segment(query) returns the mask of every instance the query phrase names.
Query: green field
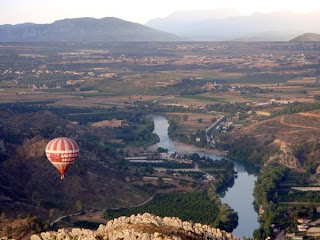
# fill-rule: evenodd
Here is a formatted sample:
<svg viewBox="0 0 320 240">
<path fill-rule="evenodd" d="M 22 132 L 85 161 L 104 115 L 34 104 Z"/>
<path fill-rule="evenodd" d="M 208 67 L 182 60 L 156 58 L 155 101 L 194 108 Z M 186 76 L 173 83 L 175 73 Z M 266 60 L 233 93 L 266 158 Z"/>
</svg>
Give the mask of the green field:
<svg viewBox="0 0 320 240">
<path fill-rule="evenodd" d="M 178 217 L 183 220 L 188 221 L 198 222 L 204 224 L 213 225 L 219 213 L 219 206 L 215 203 L 210 200 L 208 196 L 204 193 L 195 192 L 193 193 L 178 193 L 162 195 L 158 195 L 150 202 L 142 206 L 131 208 L 125 208 L 114 210 L 110 209 L 106 211 L 105 216 L 107 219 L 111 219 L 116 218 L 122 216 L 129 216 L 133 214 L 143 213 L 147 212 L 163 217 L 167 216 L 170 217 Z"/>
</svg>

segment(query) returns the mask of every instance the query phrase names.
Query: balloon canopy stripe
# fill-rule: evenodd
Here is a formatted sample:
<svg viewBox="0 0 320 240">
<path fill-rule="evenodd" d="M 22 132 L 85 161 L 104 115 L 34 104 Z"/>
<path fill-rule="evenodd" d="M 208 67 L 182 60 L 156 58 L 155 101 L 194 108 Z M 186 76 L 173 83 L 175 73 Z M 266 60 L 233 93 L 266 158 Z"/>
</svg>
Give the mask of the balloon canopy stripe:
<svg viewBox="0 0 320 240">
<path fill-rule="evenodd" d="M 74 149 L 72 150 L 79 149 L 77 144 L 76 144 L 74 140 L 65 138 L 58 138 L 49 142 L 47 146 L 46 150 L 55 150 L 60 151 Z"/>
<path fill-rule="evenodd" d="M 71 149 L 78 150 L 78 146 L 77 145 L 74 141 L 70 140 L 69 143 L 71 147 Z"/>
<path fill-rule="evenodd" d="M 47 157 L 52 164 L 58 169 L 62 176 L 62 178 L 64 178 L 64 174 L 71 164 L 75 163 L 74 162 L 77 158 L 79 154 L 79 148 L 75 141 L 71 139 L 63 137 L 59 137 L 61 138 L 56 138 L 50 141 L 47 145 L 46 149 L 46 153 Z"/>
<path fill-rule="evenodd" d="M 66 150 L 70 150 L 73 149 L 72 146 L 71 141 L 65 141 L 66 143 Z"/>
<path fill-rule="evenodd" d="M 65 149 L 65 139 L 61 139 L 61 148 L 60 148 L 63 152 Z"/>
<path fill-rule="evenodd" d="M 47 148 L 48 149 L 50 149 L 52 144 L 55 142 L 52 140 L 48 143 Z"/>
<path fill-rule="evenodd" d="M 60 153 L 63 151 L 59 150 L 46 150 L 47 153 Z M 66 151 L 66 150 L 62 152 L 64 153 L 79 153 L 79 150 L 70 150 Z"/>
<path fill-rule="evenodd" d="M 63 140 L 64 139 L 59 139 L 57 142 L 57 148 L 55 148 L 59 151 L 61 151 L 61 147 Z"/>
<path fill-rule="evenodd" d="M 58 140 L 54 141 L 52 148 L 56 150 L 58 150 L 58 144 L 60 140 L 61 139 L 56 139 Z"/>
<path fill-rule="evenodd" d="M 72 144 L 73 145 L 73 149 L 79 149 L 79 148 L 76 142 L 72 139 L 70 139 L 70 141 Z"/>
<path fill-rule="evenodd" d="M 73 149 L 79 149 L 78 146 L 75 141 L 71 139 L 70 143 L 71 142 L 73 146 Z"/>
</svg>

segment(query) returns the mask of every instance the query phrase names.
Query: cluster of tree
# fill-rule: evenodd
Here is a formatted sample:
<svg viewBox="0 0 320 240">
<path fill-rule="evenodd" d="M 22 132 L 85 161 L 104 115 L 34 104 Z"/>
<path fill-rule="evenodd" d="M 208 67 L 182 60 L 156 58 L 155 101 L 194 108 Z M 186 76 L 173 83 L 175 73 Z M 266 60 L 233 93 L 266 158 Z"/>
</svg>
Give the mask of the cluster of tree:
<svg viewBox="0 0 320 240">
<path fill-rule="evenodd" d="M 218 228 L 224 230 L 228 232 L 231 232 L 237 227 L 238 223 L 238 215 L 231 207 L 226 204 L 222 204 L 220 207 L 220 210 L 217 218 L 214 225 Z"/>
<path fill-rule="evenodd" d="M 234 138 L 230 135 L 220 135 L 221 142 L 218 146 L 228 151 L 227 157 L 234 160 L 246 162 L 256 166 L 260 166 L 269 159 L 270 156 L 275 153 L 276 149 L 266 146 L 271 142 L 266 141 L 263 146 L 259 146 L 254 138 L 246 135 L 238 138 Z"/>
<path fill-rule="evenodd" d="M 260 228 L 255 230 L 253 234 L 254 238 L 258 240 L 263 240 L 273 235 L 273 230 L 269 227 L 274 224 L 282 229 L 286 229 L 286 231 L 294 232 L 298 232 L 297 226 L 298 222 L 297 223 L 298 218 L 305 218 L 309 219 L 314 220 L 318 219 L 318 215 L 316 211 L 316 206 L 312 204 L 306 205 L 305 204 L 299 205 L 298 204 L 292 205 L 278 205 L 272 202 L 264 207 L 264 213 L 261 217 L 261 221 L 262 223 Z"/>
<path fill-rule="evenodd" d="M 207 82 L 221 84 L 226 84 L 226 81 L 221 79 L 198 79 L 188 78 L 186 79 L 181 79 L 183 80 L 179 83 L 167 87 L 167 88 L 176 93 L 180 93 L 182 96 L 191 95 L 191 96 L 207 92 L 208 90 L 202 88 Z M 228 88 L 228 86 L 223 86 L 223 87 L 218 90 L 219 89 L 213 89 L 210 91 L 226 91 Z"/>
<path fill-rule="evenodd" d="M 230 161 L 226 159 L 216 160 L 214 160 L 208 157 L 202 156 L 201 158 L 198 153 L 194 153 L 186 157 L 191 159 L 196 164 L 198 164 L 199 168 L 205 170 L 205 173 L 206 172 L 215 176 L 215 183 L 216 191 L 220 193 L 224 192 L 227 188 L 233 185 L 234 181 L 234 174 L 235 174 L 233 162 Z"/>
<path fill-rule="evenodd" d="M 219 170 L 228 169 L 232 169 L 234 168 L 234 164 L 230 161 L 225 159 L 218 160 L 214 160 L 210 158 L 205 157 L 201 157 L 199 161 L 198 159 L 197 161 L 199 165 L 199 168 L 204 169 L 215 169 Z"/>
<path fill-rule="evenodd" d="M 199 128 L 195 134 L 188 134 L 188 135 L 181 132 L 178 124 L 176 120 L 171 119 L 169 122 L 168 134 L 170 137 L 171 138 L 179 141 L 182 142 L 194 145 L 198 147 L 202 147 L 202 148 L 207 146 L 206 135 L 205 131 L 203 130 L 199 130 Z M 182 116 L 185 122 L 188 118 L 186 114 Z M 198 119 L 198 121 L 202 122 L 202 120 Z"/>
<path fill-rule="evenodd" d="M 152 120 L 148 119 L 140 119 L 138 124 L 131 125 L 118 129 L 116 133 L 117 137 L 118 138 L 123 140 L 126 144 L 138 147 L 143 146 L 148 146 L 157 143 L 159 140 L 159 136 L 154 133 L 153 132 L 154 128 L 154 124 Z"/>
<path fill-rule="evenodd" d="M 112 209 L 108 209 L 105 213 L 105 218 L 110 219 L 122 216 L 129 216 L 133 214 L 148 212 L 163 217 L 167 216 L 172 217 L 177 217 L 183 220 L 188 221 L 197 222 L 210 225 L 221 229 L 230 232 L 238 226 L 238 214 L 231 209 L 228 205 L 222 204 L 216 190 L 215 184 L 211 182 L 208 187 L 207 194 L 203 192 L 183 193 L 179 193 L 158 195 L 150 202 L 142 206 L 132 208 Z"/>
<path fill-rule="evenodd" d="M 141 188 L 140 185 L 136 187 L 139 188 L 144 191 L 150 194 L 154 194 L 156 191 L 156 186 L 151 183 L 144 183 L 144 184 Z"/>
<path fill-rule="evenodd" d="M 267 93 L 273 92 L 273 89 L 264 89 L 257 87 L 255 87 L 245 86 L 241 87 L 240 86 L 235 88 L 236 91 L 240 91 L 241 94 L 252 94 L 254 95 L 260 93 L 258 94 Z"/>
<path fill-rule="evenodd" d="M 258 206 L 265 204 L 266 204 L 270 201 L 272 201 L 277 190 L 278 185 L 284 178 L 288 171 L 288 169 L 283 166 L 270 164 L 259 176 L 255 185 L 254 192 L 255 201 Z"/>
<path fill-rule="evenodd" d="M 218 202 L 211 201 L 205 193 L 195 192 L 193 193 L 178 193 L 170 194 L 158 195 L 151 201 L 145 205 L 133 208 L 126 208 L 114 210 L 110 209 L 106 210 L 105 216 L 107 219 L 111 219 L 122 216 L 129 216 L 133 214 L 143 213 L 148 212 L 163 217 L 167 216 L 172 217 L 178 217 L 185 221 L 189 221 L 198 222 L 204 224 L 213 225 L 219 213 L 219 206 Z"/>
<path fill-rule="evenodd" d="M 215 179 L 215 183 L 217 192 L 220 194 L 224 194 L 226 190 L 234 184 L 234 170 L 228 171 L 213 171 L 209 170 L 211 171 L 205 171 L 208 173 L 214 175 Z"/>
<path fill-rule="evenodd" d="M 89 113 L 85 113 L 71 114 L 65 116 L 66 119 L 72 121 L 76 121 L 83 125 L 85 125 L 91 122 L 96 122 L 104 120 L 113 120 L 111 119 L 125 120 L 129 122 L 136 123 L 140 123 L 140 121 L 143 121 L 143 113 L 141 112 L 125 111 L 120 111 L 116 108 L 110 108 L 112 109 L 100 110 Z"/>
<path fill-rule="evenodd" d="M 257 181 L 255 185 L 254 192 L 255 203 L 258 208 L 263 208 L 264 212 L 260 217 L 260 228 L 254 231 L 254 239 L 265 239 L 266 236 L 271 236 L 272 232 L 271 226 L 276 220 L 277 214 L 276 209 L 277 211 L 277 205 L 273 202 L 278 200 L 278 188 L 279 184 L 285 177 L 288 172 L 288 169 L 284 167 L 279 165 L 275 165 L 271 164 L 259 175 Z"/>
<path fill-rule="evenodd" d="M 204 173 L 202 172 L 192 172 L 178 171 L 179 174 L 184 176 L 188 176 L 194 179 L 195 180 L 199 180 L 204 178 Z"/>
<path fill-rule="evenodd" d="M 55 103 L 55 101 L 53 100 L 47 100 L 45 101 L 36 101 L 24 102 L 10 103 L 6 103 L 0 104 L 0 109 L 4 109 L 5 110 L 9 109 L 15 111 L 19 113 L 24 113 L 35 112 L 43 110 L 47 110 L 50 108 L 46 105 L 49 104 Z"/>
<path fill-rule="evenodd" d="M 75 221 L 74 224 L 75 227 L 90 229 L 97 229 L 99 227 L 100 223 L 96 222 L 89 221 L 83 220 L 79 221 Z"/>
<path fill-rule="evenodd" d="M 157 150 L 158 153 L 168 153 L 168 149 L 162 147 L 158 147 Z"/>
<path fill-rule="evenodd" d="M 193 168 L 193 165 L 191 164 L 186 163 L 182 163 L 175 161 L 163 161 L 165 162 L 155 163 L 143 163 L 145 162 L 131 163 L 131 165 L 132 165 L 140 167 L 147 167 L 149 166 L 154 167 L 158 167 L 172 169 L 188 169 Z"/>
<path fill-rule="evenodd" d="M 305 142 L 292 146 L 292 149 L 295 156 L 303 166 L 307 169 L 307 172 L 311 174 L 315 174 L 318 166 L 318 154 L 314 154 L 320 152 L 320 143 L 315 141 L 311 141 L 313 142 Z"/>
<path fill-rule="evenodd" d="M 309 111 L 320 109 L 320 103 L 318 102 L 314 103 L 292 103 L 287 105 L 283 110 L 284 111 L 278 112 L 278 115 L 285 114 L 290 114 Z"/>
<path fill-rule="evenodd" d="M 206 106 L 206 109 L 210 111 L 214 111 L 226 113 L 234 115 L 235 113 L 240 112 L 246 112 L 251 110 L 251 107 L 247 105 L 244 103 L 213 103 L 215 104 L 210 104 Z"/>
<path fill-rule="evenodd" d="M 45 221 L 40 218 L 36 216 L 27 216 L 26 218 L 22 218 L 21 214 L 17 215 L 17 220 L 14 220 L 8 219 L 5 215 L 3 212 L 0 218 L 0 234 L 2 234 L 7 237 L 11 239 L 23 239 L 32 234 L 34 234 L 49 230 L 49 220 Z M 1 224 L 5 224 L 4 226 Z"/>
<path fill-rule="evenodd" d="M 226 231 L 230 232 L 237 227 L 238 223 L 238 214 L 231 208 L 226 204 L 221 204 L 221 201 L 219 196 L 217 192 L 217 186 L 215 182 L 210 182 L 208 186 L 207 193 L 207 194 L 211 201 L 216 202 L 218 203 L 219 207 L 219 212 L 217 217 L 214 223 L 214 226 Z"/>
<path fill-rule="evenodd" d="M 278 191 L 278 195 L 277 196 L 279 201 L 284 202 L 303 202 L 316 203 L 320 202 L 320 192 L 312 191 L 307 192 L 297 191 Z"/>
<path fill-rule="evenodd" d="M 231 78 L 226 80 L 228 84 L 235 83 L 256 83 L 260 84 L 265 83 L 283 83 L 292 78 L 292 75 L 288 74 L 287 75 L 275 73 L 266 73 L 266 69 L 262 67 L 249 67 L 251 68 L 245 67 L 243 68 L 236 66 L 231 65 L 224 69 L 223 68 L 223 72 L 238 72 L 247 73 L 245 76 L 236 78 Z"/>
<path fill-rule="evenodd" d="M 150 165 L 149 165 L 145 167 L 138 166 L 140 167 L 138 168 L 136 168 L 135 171 L 134 176 L 139 177 L 137 178 L 142 178 L 144 176 L 152 174 L 154 172 L 154 168 Z M 132 164 L 130 165 L 134 165 L 136 166 L 138 165 Z"/>
<path fill-rule="evenodd" d="M 178 127 L 179 129 L 177 121 L 173 120 L 169 120 L 168 135 L 171 137 L 169 138 L 176 139 L 176 137 L 177 137 L 179 133 L 178 132 Z"/>
<path fill-rule="evenodd" d="M 180 92 L 181 96 L 192 95 L 194 95 L 204 93 L 207 91 L 203 89 L 187 89 L 185 90 L 181 90 Z"/>
<path fill-rule="evenodd" d="M 155 114 L 156 113 L 165 113 L 169 112 L 178 113 L 200 113 L 204 111 L 198 108 L 186 108 L 182 106 L 177 106 L 165 105 L 153 104 L 151 110 L 150 108 L 150 112 Z"/>
</svg>

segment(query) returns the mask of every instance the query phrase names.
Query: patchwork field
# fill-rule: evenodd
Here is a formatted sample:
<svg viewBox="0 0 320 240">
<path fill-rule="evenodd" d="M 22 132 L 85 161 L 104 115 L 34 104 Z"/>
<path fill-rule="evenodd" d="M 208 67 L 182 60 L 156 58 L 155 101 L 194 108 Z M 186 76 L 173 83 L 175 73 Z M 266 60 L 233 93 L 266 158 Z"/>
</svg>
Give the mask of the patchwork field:
<svg viewBox="0 0 320 240">
<path fill-rule="evenodd" d="M 220 115 L 208 114 L 204 114 L 184 113 L 171 113 L 173 114 L 167 114 L 170 120 L 170 118 L 176 119 L 178 122 L 178 124 L 183 133 L 189 134 L 191 133 L 192 134 L 196 133 L 198 129 L 200 130 L 204 130 L 208 128 L 212 123 L 213 122 L 220 117 Z"/>
</svg>

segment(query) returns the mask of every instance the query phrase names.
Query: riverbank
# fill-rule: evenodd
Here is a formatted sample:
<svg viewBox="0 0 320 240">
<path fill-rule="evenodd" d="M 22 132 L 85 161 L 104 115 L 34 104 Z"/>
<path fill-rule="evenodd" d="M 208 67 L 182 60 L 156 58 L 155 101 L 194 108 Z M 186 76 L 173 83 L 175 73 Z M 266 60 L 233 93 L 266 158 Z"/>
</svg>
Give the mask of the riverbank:
<svg viewBox="0 0 320 240">
<path fill-rule="evenodd" d="M 188 144 L 181 142 L 175 140 L 174 142 L 173 140 L 174 147 L 176 152 L 181 155 L 188 154 L 196 152 L 200 154 L 201 156 L 201 153 L 212 153 L 212 154 L 217 156 L 218 160 L 219 159 L 225 154 L 223 152 L 218 150 L 219 149 L 213 149 L 196 147 L 196 146 Z M 149 151 L 156 151 L 159 146 L 158 143 L 157 144 L 151 145 L 146 149 Z"/>
<path fill-rule="evenodd" d="M 244 164 L 238 162 L 234 162 L 235 166 L 235 169 L 238 173 L 237 177 L 233 186 L 226 191 L 225 196 L 221 198 L 222 203 L 226 203 L 238 213 L 239 218 L 238 223 L 238 227 L 232 232 L 240 238 L 244 236 L 247 237 L 252 237 L 254 230 L 259 227 L 258 219 L 258 215 L 255 211 L 253 205 L 254 198 L 253 197 L 253 191 L 255 182 L 257 178 L 255 174 L 248 172 Z M 160 137 L 160 142 L 149 147 L 150 150 L 155 150 L 159 147 L 167 148 L 169 151 L 176 152 L 180 154 L 186 154 L 195 153 L 215 159 L 221 159 L 223 154 L 223 153 L 215 149 L 200 148 L 189 144 L 173 141 L 168 135 L 168 130 L 169 124 L 166 118 L 158 115 L 153 117 L 155 128 L 154 132 Z"/>
</svg>

